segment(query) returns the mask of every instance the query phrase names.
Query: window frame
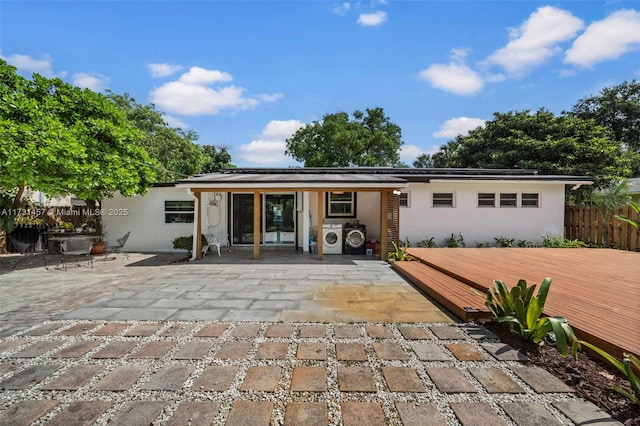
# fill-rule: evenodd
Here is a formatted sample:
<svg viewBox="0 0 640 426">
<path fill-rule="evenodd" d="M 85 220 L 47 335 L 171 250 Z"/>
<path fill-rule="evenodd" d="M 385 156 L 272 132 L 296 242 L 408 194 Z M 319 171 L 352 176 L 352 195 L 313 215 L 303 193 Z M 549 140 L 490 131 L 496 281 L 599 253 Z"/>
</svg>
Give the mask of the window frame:
<svg viewBox="0 0 640 426">
<path fill-rule="evenodd" d="M 540 208 L 540 193 L 536 192 L 535 193 L 531 192 L 526 192 L 528 193 L 521 193 L 520 196 L 521 197 L 520 204 L 521 208 Z M 525 200 L 525 196 L 532 196 L 535 195 L 535 205 L 533 204 L 528 204 L 529 201 L 533 201 L 533 199 L 529 199 Z M 527 201 L 527 203 L 524 202 Z"/>
<path fill-rule="evenodd" d="M 398 195 L 399 203 L 399 207 L 404 208 L 410 208 L 411 206 L 411 202 L 410 191 L 406 191 L 408 192 L 401 192 L 399 196 Z M 405 199 L 405 203 L 403 206 L 403 197 Z"/>
<path fill-rule="evenodd" d="M 431 192 L 431 207 L 434 208 L 455 208 L 455 192 L 451 191 L 453 192 Z M 450 197 L 450 204 L 436 204 L 436 195 L 449 195 Z M 449 197 L 445 198 L 442 199 L 437 201 L 444 201 L 449 199 Z"/>
<path fill-rule="evenodd" d="M 495 208 L 496 206 L 496 194 L 494 191 L 493 193 L 489 192 L 478 192 L 477 197 L 477 207 L 480 208 Z M 489 198 L 482 199 L 481 196 L 491 196 L 491 204 L 483 204 L 482 201 L 489 201 Z"/>
<path fill-rule="evenodd" d="M 518 206 L 518 193 L 516 192 L 509 192 L 507 193 L 500 193 L 499 198 L 499 207 L 502 208 L 517 208 Z M 505 197 L 509 195 L 509 198 Z M 510 197 L 510 196 L 514 196 L 515 197 Z"/>
<path fill-rule="evenodd" d="M 325 197 L 325 218 L 357 218 L 357 192 L 351 191 L 328 191 Z M 335 204 L 350 205 L 351 212 L 337 213 L 331 211 L 331 206 Z M 340 195 L 351 194 L 351 201 L 333 200 L 331 199 L 335 192 L 335 195 Z"/>
<path fill-rule="evenodd" d="M 168 199 L 163 201 L 164 211 L 163 209 L 164 218 L 164 224 L 193 224 L 195 220 L 195 200 L 190 200 Z M 186 210 L 188 209 L 179 210 L 180 206 L 175 207 L 179 209 L 173 210 L 169 209 L 168 203 L 181 203 L 184 205 L 191 204 L 191 210 Z M 183 220 L 179 221 L 173 220 L 169 220 L 170 215 L 177 217 L 186 216 L 187 219 L 191 215 L 191 220 Z"/>
</svg>

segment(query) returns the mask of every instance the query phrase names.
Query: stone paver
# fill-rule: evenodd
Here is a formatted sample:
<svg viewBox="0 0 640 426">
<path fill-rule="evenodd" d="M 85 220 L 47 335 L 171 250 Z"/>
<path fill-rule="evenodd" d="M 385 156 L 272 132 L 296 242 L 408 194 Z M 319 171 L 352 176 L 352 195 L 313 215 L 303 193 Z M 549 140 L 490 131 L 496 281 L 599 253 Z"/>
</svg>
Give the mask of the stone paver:
<svg viewBox="0 0 640 426">
<path fill-rule="evenodd" d="M 407 360 L 408 357 L 401 345 L 397 343 L 377 343 L 376 341 L 373 345 L 374 350 L 379 359 L 386 360 Z"/>
<path fill-rule="evenodd" d="M 299 332 L 301 338 L 320 338 L 325 337 L 326 332 L 324 327 L 314 326 L 301 326 Z"/>
<path fill-rule="evenodd" d="M 91 358 L 98 359 L 120 358 L 137 346 L 137 342 L 133 341 L 114 341 L 109 343 L 104 347 L 95 353 L 91 355 Z"/>
<path fill-rule="evenodd" d="M 144 385 L 143 389 L 147 390 L 166 391 L 175 391 L 181 389 L 184 383 L 194 370 L 194 366 L 186 365 L 169 365 L 162 368 L 151 376 L 148 382 Z"/>
<path fill-rule="evenodd" d="M 338 383 L 340 391 L 347 392 L 375 392 L 376 388 L 373 374 L 370 368 L 365 366 L 357 366 L 349 367 L 340 365 L 338 368 Z"/>
<path fill-rule="evenodd" d="M 334 334 L 336 338 L 360 338 L 360 331 L 357 326 L 345 325 L 337 325 L 334 330 Z"/>
<path fill-rule="evenodd" d="M 623 425 L 613 419 L 605 412 L 591 402 L 570 400 L 572 401 L 561 401 L 553 403 L 554 407 L 576 424 L 583 425 L 593 424 L 616 425 Z"/>
<path fill-rule="evenodd" d="M 154 423 L 154 421 L 160 414 L 165 406 L 165 402 L 155 401 L 129 401 L 124 404 L 116 413 L 114 418 L 110 424 L 121 426 L 147 426 Z"/>
<path fill-rule="evenodd" d="M 101 365 L 80 365 L 71 368 L 52 381 L 42 386 L 41 389 L 48 390 L 76 390 L 87 383 L 91 378 L 103 371 L 105 367 Z"/>
<path fill-rule="evenodd" d="M 111 323 L 103 326 L 91 333 L 95 336 L 115 336 L 119 335 L 126 329 L 131 325 L 127 323 Z"/>
<path fill-rule="evenodd" d="M 11 357 L 14 358 L 35 358 L 55 349 L 62 345 L 63 343 L 59 341 L 41 341 L 35 343 L 32 345 L 12 354 Z"/>
<path fill-rule="evenodd" d="M 228 389 L 235 378 L 239 367 L 233 366 L 210 366 L 205 368 L 201 375 L 194 381 L 193 388 L 194 391 L 224 391 Z"/>
<path fill-rule="evenodd" d="M 130 330 L 123 334 L 128 337 L 143 337 L 150 336 L 156 333 L 163 326 L 159 324 L 152 323 L 148 324 L 144 324 L 137 326 Z"/>
<path fill-rule="evenodd" d="M 186 401 L 181 403 L 167 424 L 167 426 L 182 426 L 186 425 L 193 426 L 208 426 L 212 425 L 221 405 L 221 402 L 204 402 Z"/>
<path fill-rule="evenodd" d="M 507 344 L 501 343 L 482 343 L 481 346 L 491 354 L 495 359 L 503 361 L 527 361 L 528 359 L 526 355 Z"/>
<path fill-rule="evenodd" d="M 88 426 L 93 425 L 97 418 L 101 416 L 105 411 L 111 407 L 112 403 L 108 401 L 77 401 L 70 404 L 54 417 L 45 424 L 48 426 L 67 426 L 71 425 L 82 426 Z"/>
<path fill-rule="evenodd" d="M 265 333 L 265 337 L 272 338 L 288 338 L 292 336 L 294 329 L 292 326 L 288 325 L 277 324 L 275 325 L 270 325 L 267 329 Z"/>
<path fill-rule="evenodd" d="M 417 357 L 422 361 L 449 361 L 453 359 L 450 355 L 443 350 L 442 347 L 434 343 L 428 343 L 410 342 L 410 345 Z"/>
<path fill-rule="evenodd" d="M 465 334 L 459 329 L 454 327 L 444 326 L 430 326 L 429 328 L 439 339 L 444 340 L 461 340 L 466 338 Z"/>
<path fill-rule="evenodd" d="M 187 342 L 184 346 L 177 351 L 172 357 L 172 359 L 180 360 L 197 359 L 203 359 L 209 352 L 214 345 L 214 342 Z"/>
<path fill-rule="evenodd" d="M 241 338 L 253 338 L 257 337 L 260 327 L 259 325 L 253 324 L 248 325 L 239 325 L 234 329 L 232 330 L 231 335 L 232 337 Z"/>
<path fill-rule="evenodd" d="M 499 404 L 500 406 L 507 414 L 518 426 L 561 425 L 562 423 L 556 418 L 539 403 L 529 402 L 504 402 Z"/>
<path fill-rule="evenodd" d="M 19 401 L 0 414 L 0 425 L 27 426 L 34 422 L 53 408 L 58 404 L 57 400 L 35 400 L 31 401 Z"/>
<path fill-rule="evenodd" d="M 80 323 L 72 326 L 63 330 L 58 332 L 57 335 L 68 336 L 76 336 L 81 335 L 85 333 L 94 328 L 95 328 L 95 324 L 92 325 L 84 323 Z"/>
<path fill-rule="evenodd" d="M 281 368 L 277 366 L 253 366 L 255 367 L 250 367 L 245 378 L 240 390 L 245 391 L 262 391 L 273 392 L 277 390 L 281 374 Z"/>
<path fill-rule="evenodd" d="M 340 361 L 367 361 L 368 358 L 363 344 L 359 343 L 347 343 L 338 342 L 336 345 L 336 358 Z"/>
<path fill-rule="evenodd" d="M 481 349 L 469 343 L 450 343 L 445 345 L 453 354 L 458 360 L 463 361 L 478 361 L 487 360 L 488 358 L 485 352 Z"/>
<path fill-rule="evenodd" d="M 314 360 L 327 360 L 327 349 L 325 343 L 307 342 L 302 342 L 298 344 L 297 355 L 297 359 Z"/>
<path fill-rule="evenodd" d="M 487 403 L 481 402 L 451 402 L 450 405 L 456 416 L 463 426 L 481 426 L 492 425 L 499 426 L 507 424 L 505 420 Z"/>
<path fill-rule="evenodd" d="M 227 343 L 221 347 L 219 351 L 215 355 L 216 358 L 221 359 L 242 359 L 246 357 L 248 353 L 252 346 L 252 342 L 242 341 L 233 341 Z"/>
<path fill-rule="evenodd" d="M 50 355 L 53 358 L 76 358 L 81 356 L 103 343 L 102 341 L 82 341 L 78 342 L 75 342 Z"/>
<path fill-rule="evenodd" d="M 324 402 L 291 402 L 287 404 L 286 409 L 284 425 L 287 426 L 326 426 L 328 421 L 328 413 L 327 404 Z"/>
<path fill-rule="evenodd" d="M 219 337 L 229 328 L 229 324 L 219 323 L 214 324 L 208 324 L 201 328 L 194 336 L 201 337 Z"/>
<path fill-rule="evenodd" d="M 574 392 L 574 390 L 563 382 L 545 370 L 535 366 L 531 366 L 527 367 L 513 367 L 512 371 L 538 393 L 549 393 L 553 392 L 568 393 Z"/>
<path fill-rule="evenodd" d="M 343 402 L 341 405 L 341 409 L 344 426 L 361 426 L 365 424 L 369 426 L 383 426 L 387 425 L 385 418 L 384 412 L 380 403 L 376 402 Z"/>
<path fill-rule="evenodd" d="M 409 367 L 382 367 L 382 373 L 391 392 L 426 392 L 426 389 L 418 375 L 414 369 Z"/>
<path fill-rule="evenodd" d="M 391 329 L 387 326 L 372 325 L 368 325 L 364 328 L 366 328 L 367 333 L 371 338 L 376 339 L 391 339 L 395 337 Z"/>
<path fill-rule="evenodd" d="M 121 366 L 117 367 L 93 386 L 92 390 L 97 391 L 126 391 L 142 376 L 148 367 L 140 365 L 135 365 L 133 366 Z"/>
<path fill-rule="evenodd" d="M 245 426 L 249 425 L 256 426 L 267 426 L 271 424 L 271 415 L 274 405 L 272 402 L 248 401 L 235 401 L 226 421 L 225 426 Z"/>
<path fill-rule="evenodd" d="M 406 340 L 425 340 L 431 338 L 429 334 L 422 328 L 417 326 L 400 326 L 398 328 L 401 333 Z"/>
<path fill-rule="evenodd" d="M 497 368 L 491 367 L 470 367 L 469 371 L 482 385 L 489 393 L 522 393 L 525 391 L 505 373 Z"/>
<path fill-rule="evenodd" d="M 135 358 L 146 358 L 155 359 L 164 357 L 177 343 L 170 341 L 153 341 L 148 343 L 130 357 Z"/>
<path fill-rule="evenodd" d="M 464 376 L 460 370 L 454 367 L 432 367 L 426 368 L 426 372 L 439 390 L 446 393 L 474 393 L 478 391 L 469 380 Z"/>
<path fill-rule="evenodd" d="M 258 351 L 256 355 L 256 359 L 273 359 L 282 360 L 286 359 L 289 345 L 287 342 L 264 342 L 259 346 Z"/>
<path fill-rule="evenodd" d="M 59 369 L 62 366 L 54 364 L 36 364 L 38 365 L 29 366 L 10 377 L 0 382 L 0 389 L 7 390 L 22 390 L 27 389 L 32 386 L 39 383 L 48 376 Z"/>
<path fill-rule="evenodd" d="M 448 424 L 434 403 L 409 403 L 397 402 L 396 407 L 400 416 L 403 426 L 445 426 Z"/>
<path fill-rule="evenodd" d="M 293 371 L 291 385 L 291 392 L 323 392 L 327 390 L 327 373 L 325 367 L 309 366 L 296 366 Z"/>
</svg>

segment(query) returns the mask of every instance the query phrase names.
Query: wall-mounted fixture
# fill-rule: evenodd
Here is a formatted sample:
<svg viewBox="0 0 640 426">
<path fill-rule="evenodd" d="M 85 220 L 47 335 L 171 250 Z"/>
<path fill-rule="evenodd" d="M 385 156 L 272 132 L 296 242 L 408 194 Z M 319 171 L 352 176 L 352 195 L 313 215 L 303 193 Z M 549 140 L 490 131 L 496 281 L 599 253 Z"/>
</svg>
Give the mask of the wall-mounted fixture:
<svg viewBox="0 0 640 426">
<path fill-rule="evenodd" d="M 393 189 L 393 194 L 398 196 L 401 195 L 401 190 L 397 189 L 395 189 L 394 191 Z"/>
</svg>

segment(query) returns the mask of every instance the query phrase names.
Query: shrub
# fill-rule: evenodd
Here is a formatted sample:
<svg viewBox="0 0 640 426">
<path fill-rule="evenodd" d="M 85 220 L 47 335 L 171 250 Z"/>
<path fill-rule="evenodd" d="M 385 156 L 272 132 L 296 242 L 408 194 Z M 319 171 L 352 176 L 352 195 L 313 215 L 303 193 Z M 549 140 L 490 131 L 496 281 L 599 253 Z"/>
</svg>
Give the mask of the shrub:
<svg viewBox="0 0 640 426">
<path fill-rule="evenodd" d="M 573 240 L 566 239 L 559 236 L 555 236 L 551 237 L 547 236 L 543 237 L 542 246 L 549 248 L 580 248 L 587 247 L 587 244 L 577 239 Z"/>
<path fill-rule="evenodd" d="M 418 247 L 429 248 L 439 247 L 435 241 L 435 237 L 431 237 L 427 239 L 425 239 L 423 240 L 418 243 L 417 244 Z"/>
<path fill-rule="evenodd" d="M 533 247 L 533 243 L 527 240 L 520 240 L 518 243 L 518 247 Z"/>
<path fill-rule="evenodd" d="M 452 248 L 465 247 L 463 236 L 459 233 L 455 236 L 452 232 L 451 237 L 445 239 L 445 243 L 447 247 Z"/>
<path fill-rule="evenodd" d="M 542 283 L 537 296 L 532 296 L 536 286 L 527 287 L 527 280 L 520 279 L 516 285 L 510 291 L 502 280 L 493 280 L 494 288 L 489 288 L 485 304 L 498 321 L 508 323 L 511 330 L 525 340 L 537 344 L 541 342 L 544 337 L 551 334 L 555 341 L 559 353 L 565 358 L 568 354 L 568 342 L 572 344 L 577 340 L 566 319 L 560 316 L 550 317 L 542 316 L 543 310 L 551 283 L 551 278 L 545 278 Z"/>
<path fill-rule="evenodd" d="M 490 243 L 488 242 L 476 242 L 475 247 L 478 248 L 488 248 L 490 247 Z"/>
<path fill-rule="evenodd" d="M 496 238 L 494 236 L 494 239 L 499 246 L 502 247 L 513 247 L 513 243 L 515 242 L 515 239 L 511 238 L 500 237 Z"/>
<path fill-rule="evenodd" d="M 193 246 L 193 236 L 181 236 L 176 238 L 172 241 L 174 250 L 175 249 L 187 250 L 188 256 L 190 258 Z M 201 234 L 201 240 L 203 246 L 207 244 L 206 238 Z"/>
<path fill-rule="evenodd" d="M 414 260 L 413 256 L 407 253 L 407 248 L 409 247 L 408 240 L 402 247 L 397 244 L 393 241 L 392 244 L 395 249 L 387 254 L 387 261 L 407 261 Z"/>
</svg>

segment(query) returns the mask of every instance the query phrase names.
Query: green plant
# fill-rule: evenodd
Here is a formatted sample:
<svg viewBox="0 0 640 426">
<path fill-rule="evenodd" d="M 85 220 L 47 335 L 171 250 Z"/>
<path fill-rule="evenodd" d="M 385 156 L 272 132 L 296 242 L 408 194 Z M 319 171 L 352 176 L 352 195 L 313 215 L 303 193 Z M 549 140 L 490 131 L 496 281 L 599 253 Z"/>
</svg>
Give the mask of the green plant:
<svg viewBox="0 0 640 426">
<path fill-rule="evenodd" d="M 438 247 L 437 243 L 435 241 L 435 237 L 431 237 L 427 239 L 425 239 L 417 243 L 418 248 L 419 247 L 423 247 L 430 248 Z"/>
<path fill-rule="evenodd" d="M 630 382 L 632 393 L 617 386 L 613 386 L 613 389 L 619 393 L 632 400 L 635 404 L 640 405 L 640 376 L 636 375 L 634 368 L 638 371 L 640 371 L 640 359 L 633 354 L 625 353 L 624 354 L 622 361 L 616 358 L 602 349 L 585 341 L 576 341 L 573 342 L 572 349 L 575 359 L 577 350 L 582 346 L 586 346 L 595 352 L 620 371 Z"/>
<path fill-rule="evenodd" d="M 520 240 L 518 243 L 518 247 L 533 247 L 533 243 L 527 240 Z"/>
<path fill-rule="evenodd" d="M 631 224 L 633 226 L 637 228 L 640 226 L 640 222 L 636 220 L 620 215 L 619 215 L 614 216 L 618 219 Z M 630 205 L 633 210 L 640 216 L 640 205 L 634 202 L 630 202 Z"/>
<path fill-rule="evenodd" d="M 445 239 L 445 243 L 447 247 L 452 248 L 465 247 L 463 236 L 459 233 L 455 236 L 452 232 L 451 237 Z"/>
<path fill-rule="evenodd" d="M 488 242 L 476 242 L 475 247 L 478 248 L 488 248 L 490 247 L 490 243 Z"/>
<path fill-rule="evenodd" d="M 502 247 L 513 247 L 513 242 L 514 244 L 515 239 L 511 238 L 501 237 L 494 238 L 494 239 L 499 246 Z"/>
<path fill-rule="evenodd" d="M 176 238 L 172 241 L 174 249 L 186 250 L 188 254 L 188 257 L 191 257 L 191 254 L 193 246 L 193 236 L 181 236 Z M 201 242 L 203 246 L 207 244 L 206 238 L 201 234 Z"/>
<path fill-rule="evenodd" d="M 577 239 L 573 240 L 566 239 L 559 236 L 555 236 L 551 237 L 547 236 L 543 237 L 542 246 L 548 248 L 582 248 L 587 246 L 587 244 Z"/>
<path fill-rule="evenodd" d="M 403 246 L 400 246 L 394 242 L 392 242 L 394 249 L 387 254 L 387 261 L 407 261 L 414 260 L 413 256 L 407 253 L 407 250 L 409 246 L 408 242 L 405 242 Z"/>
<path fill-rule="evenodd" d="M 552 280 L 551 278 L 544 278 L 537 295 L 533 295 L 536 285 L 528 287 L 526 280 L 521 279 L 510 291 L 502 280 L 493 280 L 494 287 L 488 289 L 485 305 L 498 320 L 508 324 L 511 330 L 525 340 L 538 344 L 546 336 L 551 334 L 556 343 L 559 353 L 565 358 L 568 354 L 568 342 L 572 344 L 577 340 L 566 319 L 560 316 L 550 317 L 542 316 L 544 307 Z"/>
</svg>

